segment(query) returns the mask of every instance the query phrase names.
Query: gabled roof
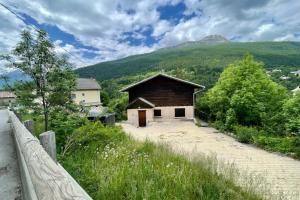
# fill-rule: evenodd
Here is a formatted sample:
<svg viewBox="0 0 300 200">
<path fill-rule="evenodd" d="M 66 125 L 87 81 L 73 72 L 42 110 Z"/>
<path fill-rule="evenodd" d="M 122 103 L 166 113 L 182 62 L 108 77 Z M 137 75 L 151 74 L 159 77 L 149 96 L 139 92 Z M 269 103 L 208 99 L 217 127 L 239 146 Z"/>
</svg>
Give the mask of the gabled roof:
<svg viewBox="0 0 300 200">
<path fill-rule="evenodd" d="M 76 81 L 76 89 L 79 90 L 100 90 L 101 88 L 97 81 L 94 79 L 82 78 L 78 78 Z"/>
<path fill-rule="evenodd" d="M 205 86 L 201 85 L 188 81 L 174 77 L 163 73 L 160 73 L 156 75 L 149 78 L 145 79 L 141 81 L 128 86 L 127 87 L 122 89 L 121 92 L 123 92 L 127 91 L 132 88 L 136 86 L 146 82 L 160 76 L 163 77 L 167 78 L 180 82 L 193 86 L 196 88 L 205 88 Z"/>
<path fill-rule="evenodd" d="M 16 94 L 15 96 L 14 92 L 8 91 L 0 91 L 0 98 L 16 98 Z"/>
<path fill-rule="evenodd" d="M 154 108 L 155 106 L 154 104 L 141 97 L 140 97 L 136 99 L 129 104 L 128 104 L 126 108 L 139 108 L 137 107 L 146 108 Z"/>
<path fill-rule="evenodd" d="M 294 93 L 299 92 L 300 90 L 300 86 L 297 87 L 291 91 Z"/>
</svg>

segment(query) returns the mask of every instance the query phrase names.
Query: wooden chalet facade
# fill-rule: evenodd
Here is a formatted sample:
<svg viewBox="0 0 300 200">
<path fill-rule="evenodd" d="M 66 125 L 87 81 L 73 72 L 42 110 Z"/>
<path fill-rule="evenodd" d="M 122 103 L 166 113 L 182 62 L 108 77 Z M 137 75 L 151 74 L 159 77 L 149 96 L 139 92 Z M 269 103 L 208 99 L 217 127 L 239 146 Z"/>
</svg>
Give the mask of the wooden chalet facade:
<svg viewBox="0 0 300 200">
<path fill-rule="evenodd" d="M 205 86 L 200 85 L 164 74 L 159 74 L 129 86 L 121 91 L 129 93 L 129 103 L 127 107 L 127 112 L 128 122 L 136 126 L 142 127 L 148 125 L 146 124 L 152 121 L 157 121 L 175 119 L 194 119 L 194 101 L 195 93 Z"/>
</svg>

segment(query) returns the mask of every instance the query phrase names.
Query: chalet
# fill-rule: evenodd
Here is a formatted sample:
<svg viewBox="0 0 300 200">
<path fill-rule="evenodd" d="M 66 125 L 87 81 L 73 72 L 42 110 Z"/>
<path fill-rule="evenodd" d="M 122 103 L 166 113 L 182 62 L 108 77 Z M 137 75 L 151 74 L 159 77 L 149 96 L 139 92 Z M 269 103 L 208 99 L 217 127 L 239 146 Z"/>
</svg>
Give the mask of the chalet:
<svg viewBox="0 0 300 200">
<path fill-rule="evenodd" d="M 86 107 L 96 107 L 101 105 L 100 94 L 101 87 L 95 79 L 83 78 L 78 78 L 76 81 L 76 91 L 73 91 L 72 94 L 72 98 L 75 103 Z"/>
<path fill-rule="evenodd" d="M 173 77 L 165 74 L 159 74 L 129 86 L 120 91 L 124 92 L 128 92 L 129 96 L 129 103 L 127 107 L 127 114 L 128 122 L 136 126 L 142 127 L 146 126 L 149 122 L 156 121 L 175 119 L 194 119 L 194 104 L 195 94 L 205 88 L 204 86 L 194 83 Z"/>
</svg>

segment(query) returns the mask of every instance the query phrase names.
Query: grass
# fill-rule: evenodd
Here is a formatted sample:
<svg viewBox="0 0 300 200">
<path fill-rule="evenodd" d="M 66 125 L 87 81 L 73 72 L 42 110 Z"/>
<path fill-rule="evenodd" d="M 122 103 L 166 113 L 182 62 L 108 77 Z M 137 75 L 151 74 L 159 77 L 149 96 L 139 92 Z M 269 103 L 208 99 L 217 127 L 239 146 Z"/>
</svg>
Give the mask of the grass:
<svg viewBox="0 0 300 200">
<path fill-rule="evenodd" d="M 229 170 L 225 173 L 219 174 L 214 160 L 200 156 L 192 161 L 182 155 L 174 154 L 166 145 L 156 145 L 150 142 L 143 143 L 134 141 L 125 135 L 120 127 L 104 127 L 98 123 L 90 123 L 78 129 L 74 133 L 67 141 L 67 151 L 61 155 L 60 161 L 67 170 L 94 199 L 201 199 L 210 200 L 223 199 L 233 200 L 238 199 L 263 199 L 255 193 L 250 187 L 242 188 L 235 184 L 235 178 L 236 171 Z"/>
</svg>

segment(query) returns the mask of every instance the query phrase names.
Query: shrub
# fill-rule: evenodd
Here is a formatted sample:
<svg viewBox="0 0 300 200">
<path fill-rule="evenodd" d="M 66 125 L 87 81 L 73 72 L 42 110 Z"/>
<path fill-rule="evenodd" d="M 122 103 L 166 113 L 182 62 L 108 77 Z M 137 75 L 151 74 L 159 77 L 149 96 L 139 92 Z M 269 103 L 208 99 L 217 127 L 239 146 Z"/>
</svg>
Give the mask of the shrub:
<svg viewBox="0 0 300 200">
<path fill-rule="evenodd" d="M 221 121 L 216 121 L 212 123 L 212 126 L 217 129 L 221 132 L 225 132 L 225 128 L 226 130 L 224 123 Z"/>
<path fill-rule="evenodd" d="M 234 132 L 237 137 L 237 139 L 239 142 L 246 143 L 248 144 L 253 142 L 253 137 L 258 134 L 258 130 L 256 128 L 252 127 L 239 126 L 235 126 L 234 128 Z"/>
<path fill-rule="evenodd" d="M 255 135 L 253 143 L 269 151 L 274 151 L 284 153 L 297 153 L 295 152 L 296 148 L 296 138 L 287 136 L 285 137 L 276 136 L 264 134 L 259 134 L 261 135 Z"/>
<path fill-rule="evenodd" d="M 49 121 L 50 123 L 49 125 L 50 129 L 54 131 L 56 135 L 57 149 L 60 153 L 63 148 L 68 137 L 69 136 L 73 133 L 73 131 L 86 123 L 87 123 L 87 119 L 82 117 L 78 114 L 71 113 L 67 113 L 63 111 L 60 110 L 56 110 L 56 112 L 51 112 Z"/>
</svg>

